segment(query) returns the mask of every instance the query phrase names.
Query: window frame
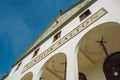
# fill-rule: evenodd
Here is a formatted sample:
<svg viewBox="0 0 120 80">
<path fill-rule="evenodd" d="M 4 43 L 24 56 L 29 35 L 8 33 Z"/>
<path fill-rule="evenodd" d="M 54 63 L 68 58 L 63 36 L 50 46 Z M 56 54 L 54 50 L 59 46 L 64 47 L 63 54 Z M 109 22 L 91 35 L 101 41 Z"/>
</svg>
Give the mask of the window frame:
<svg viewBox="0 0 120 80">
<path fill-rule="evenodd" d="M 36 57 L 40 49 L 41 48 L 37 48 L 34 52 L 32 56 L 32 58 Z"/>
<path fill-rule="evenodd" d="M 89 9 L 84 12 L 79 16 L 80 20 L 81 21 L 82 21 L 86 18 L 91 14 L 91 11 Z"/>
<path fill-rule="evenodd" d="M 53 39 L 53 43 L 54 42 L 60 38 L 61 36 L 61 31 L 58 32 L 58 33 L 54 35 Z"/>
<path fill-rule="evenodd" d="M 17 71 L 20 67 L 22 63 L 23 62 L 21 62 L 17 64 L 15 71 Z"/>
</svg>

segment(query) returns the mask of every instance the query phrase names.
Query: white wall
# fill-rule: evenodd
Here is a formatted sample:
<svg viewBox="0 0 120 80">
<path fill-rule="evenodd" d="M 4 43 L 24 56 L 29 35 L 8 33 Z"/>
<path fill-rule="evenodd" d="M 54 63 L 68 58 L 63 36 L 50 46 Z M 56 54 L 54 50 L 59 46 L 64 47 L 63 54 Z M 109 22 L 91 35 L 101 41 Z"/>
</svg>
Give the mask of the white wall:
<svg viewBox="0 0 120 80">
<path fill-rule="evenodd" d="M 98 1 L 93 4 L 93 5 L 88 8 L 92 13 L 89 17 L 93 14 L 95 13 L 102 8 L 104 8 L 109 12 L 106 15 L 101 18 L 96 22 L 91 25 L 87 28 L 72 39 L 53 52 L 47 57 L 42 60 L 37 64 L 30 68 L 30 69 L 23 73 L 22 72 L 25 65 L 32 60 L 33 60 L 32 58 L 33 52 L 24 59 L 23 58 L 22 63 L 19 69 L 15 72 L 16 66 L 14 67 L 13 68 L 10 73 L 7 79 L 5 80 L 20 80 L 25 74 L 29 72 L 33 72 L 34 76 L 33 74 L 33 80 L 39 80 L 38 76 L 40 76 L 37 74 L 40 74 L 40 71 L 45 62 L 51 57 L 56 54 L 62 52 L 66 54 L 68 60 L 67 61 L 68 64 L 66 65 L 68 66 L 67 69 L 67 80 L 78 80 L 77 62 L 75 52 L 76 47 L 80 39 L 90 30 L 96 26 L 102 23 L 107 22 L 116 22 L 120 23 L 120 15 L 119 17 L 120 9 L 120 4 L 119 6 L 120 0 L 98 0 Z M 61 29 L 62 33 L 61 38 L 71 31 L 76 27 L 79 25 L 88 18 L 88 17 L 81 22 L 80 23 L 79 17 L 80 13 L 78 16 L 69 23 L 63 28 Z M 40 46 L 40 49 L 38 55 L 40 54 L 47 49 L 52 45 L 55 43 L 52 43 L 53 39 L 53 37 L 50 38 L 44 43 Z M 105 80 L 104 78 L 102 79 L 99 80 Z M 97 80 L 98 80 L 98 79 L 94 79 Z"/>
</svg>

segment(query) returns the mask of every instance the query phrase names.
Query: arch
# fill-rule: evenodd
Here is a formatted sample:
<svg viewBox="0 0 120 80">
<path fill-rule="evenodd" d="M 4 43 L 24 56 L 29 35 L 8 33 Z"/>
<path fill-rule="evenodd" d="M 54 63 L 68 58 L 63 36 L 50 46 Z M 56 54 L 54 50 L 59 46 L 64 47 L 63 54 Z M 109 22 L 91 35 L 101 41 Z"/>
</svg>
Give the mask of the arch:
<svg viewBox="0 0 120 80">
<path fill-rule="evenodd" d="M 45 63 L 40 71 L 41 73 L 41 75 L 39 79 L 40 80 L 44 79 L 45 80 L 65 80 L 66 76 L 66 69 L 67 67 L 66 62 L 67 58 L 66 60 L 66 55 L 63 53 L 60 53 L 56 54 L 53 56 Z"/>
<path fill-rule="evenodd" d="M 28 72 L 28 73 L 24 75 L 21 79 L 22 80 L 32 80 L 33 76 L 33 73 L 32 72 Z"/>
<path fill-rule="evenodd" d="M 106 58 L 108 56 L 112 54 L 117 51 L 120 51 L 120 24 L 115 22 L 107 22 L 96 26 L 90 30 L 84 35 L 83 36 L 79 41 L 79 42 L 76 48 L 77 52 L 76 52 L 78 59 L 78 73 L 83 73 L 87 79 L 88 80 L 104 80 L 106 79 L 103 71 L 103 65 Z M 105 41 L 104 46 L 98 43 L 99 42 L 102 40 L 104 43 Z M 107 50 L 107 54 L 106 52 Z"/>
</svg>

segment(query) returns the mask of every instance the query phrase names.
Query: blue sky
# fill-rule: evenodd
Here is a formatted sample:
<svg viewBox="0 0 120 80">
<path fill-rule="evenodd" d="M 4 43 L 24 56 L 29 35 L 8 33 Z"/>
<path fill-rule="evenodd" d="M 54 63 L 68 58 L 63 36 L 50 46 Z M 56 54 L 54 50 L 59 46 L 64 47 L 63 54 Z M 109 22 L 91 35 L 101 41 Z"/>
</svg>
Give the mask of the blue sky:
<svg viewBox="0 0 120 80">
<path fill-rule="evenodd" d="M 0 68 L 0 78 L 5 72 L 9 72 L 10 71 L 12 67 L 11 67 L 12 65 L 20 55 L 22 55 L 24 52 L 32 43 L 48 26 L 59 14 L 59 11 L 62 10 L 64 11 L 74 4 L 80 0 L 0 0 Z"/>
</svg>

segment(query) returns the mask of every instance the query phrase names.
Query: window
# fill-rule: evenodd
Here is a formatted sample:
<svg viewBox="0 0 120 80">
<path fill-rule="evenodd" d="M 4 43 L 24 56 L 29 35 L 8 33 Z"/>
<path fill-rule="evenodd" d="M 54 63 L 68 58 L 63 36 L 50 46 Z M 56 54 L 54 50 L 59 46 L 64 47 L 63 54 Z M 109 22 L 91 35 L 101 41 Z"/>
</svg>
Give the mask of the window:
<svg viewBox="0 0 120 80">
<path fill-rule="evenodd" d="M 38 48 L 34 53 L 32 57 L 33 58 L 37 55 L 40 48 Z"/>
<path fill-rule="evenodd" d="M 81 16 L 80 14 L 80 21 L 81 21 L 91 14 L 90 10 L 85 11 Z"/>
<path fill-rule="evenodd" d="M 16 72 L 19 68 L 21 64 L 21 61 L 17 66 L 16 70 L 15 70 Z"/>
<path fill-rule="evenodd" d="M 57 33 L 54 37 L 53 42 L 56 41 L 59 37 L 60 39 L 61 33 L 61 31 Z"/>
</svg>

